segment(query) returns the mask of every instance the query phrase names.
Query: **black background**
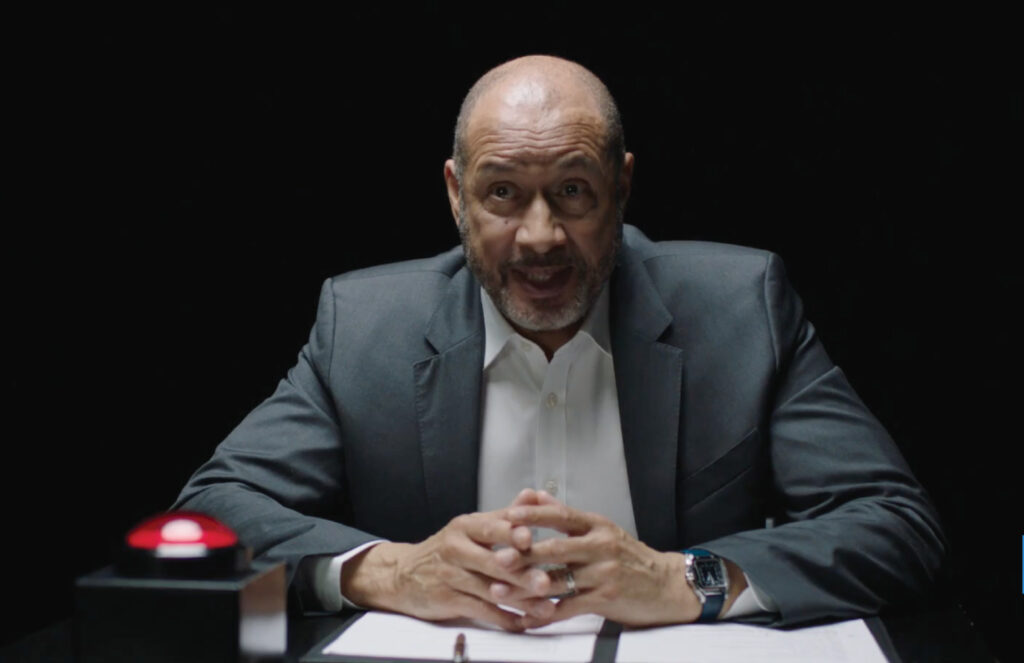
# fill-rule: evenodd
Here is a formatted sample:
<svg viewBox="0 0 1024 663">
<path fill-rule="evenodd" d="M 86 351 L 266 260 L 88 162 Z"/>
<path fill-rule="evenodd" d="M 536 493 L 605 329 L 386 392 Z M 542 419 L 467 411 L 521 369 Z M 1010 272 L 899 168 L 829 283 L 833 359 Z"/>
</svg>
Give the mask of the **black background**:
<svg viewBox="0 0 1024 663">
<path fill-rule="evenodd" d="M 780 252 L 827 349 L 893 436 L 937 503 L 954 546 L 946 581 L 995 650 L 1009 657 L 1022 615 L 1018 335 L 1011 322 L 1020 302 L 1014 232 L 1021 215 L 1009 188 L 1019 189 L 1021 96 L 1008 16 L 953 12 L 656 10 L 630 5 L 614 11 L 555 1 L 491 9 L 425 3 L 414 9 L 150 9 L 98 14 L 35 13 L 10 22 L 15 47 L 6 88 L 8 163 L 2 254 L 5 315 L 5 436 L 3 553 L 7 595 L 17 609 L 1 633 L 5 642 L 71 613 L 72 579 L 108 562 L 120 536 L 139 519 L 167 508 L 191 473 L 242 416 L 273 390 L 309 334 L 320 284 L 326 276 L 379 262 L 430 255 L 457 243 L 441 176 L 459 103 L 472 82 L 490 67 L 517 55 L 540 51 L 575 59 L 599 74 L 619 101 L 637 173 L 627 218 L 655 239 L 706 239 L 758 246 Z"/>
</svg>

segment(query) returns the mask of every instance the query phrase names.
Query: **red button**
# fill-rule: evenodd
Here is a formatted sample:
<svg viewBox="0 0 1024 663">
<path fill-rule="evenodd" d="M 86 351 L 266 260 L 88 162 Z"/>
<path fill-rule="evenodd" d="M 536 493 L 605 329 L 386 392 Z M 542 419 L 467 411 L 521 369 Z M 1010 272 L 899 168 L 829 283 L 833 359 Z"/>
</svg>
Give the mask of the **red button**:
<svg viewBox="0 0 1024 663">
<path fill-rule="evenodd" d="M 127 545 L 137 549 L 152 550 L 180 547 L 184 549 L 216 549 L 234 546 L 238 543 L 237 535 L 228 527 L 215 519 L 200 513 L 181 511 L 166 513 L 149 519 L 132 529 L 126 536 Z"/>
</svg>

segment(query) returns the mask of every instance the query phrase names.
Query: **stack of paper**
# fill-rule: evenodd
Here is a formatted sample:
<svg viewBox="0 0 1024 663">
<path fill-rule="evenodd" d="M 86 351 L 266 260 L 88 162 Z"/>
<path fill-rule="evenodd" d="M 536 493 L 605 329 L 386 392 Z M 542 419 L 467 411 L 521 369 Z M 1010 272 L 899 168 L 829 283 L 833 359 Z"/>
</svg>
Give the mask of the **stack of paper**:
<svg viewBox="0 0 1024 663">
<path fill-rule="evenodd" d="M 371 612 L 359 619 L 323 650 L 322 654 L 452 661 L 457 634 L 466 634 L 466 654 L 471 661 L 514 661 L 524 663 L 587 663 L 592 660 L 596 638 L 605 620 L 595 615 L 585 615 L 520 634 L 509 633 L 482 623 L 465 620 L 431 623 L 395 614 Z M 722 663 L 757 661 L 761 663 L 821 663 L 886 663 L 886 658 L 863 621 L 853 620 L 827 625 L 786 631 L 733 623 L 693 624 L 644 629 L 625 629 L 619 637 L 616 661 L 622 663 Z"/>
<path fill-rule="evenodd" d="M 520 634 L 511 633 L 471 620 L 456 620 L 438 623 L 425 622 L 414 618 L 388 613 L 371 612 L 359 619 L 323 650 L 324 654 L 397 658 L 452 660 L 456 637 L 460 632 L 466 635 L 466 653 L 472 662 L 497 661 L 515 661 L 525 663 L 588 663 L 591 659 L 596 639 L 604 620 L 596 615 L 584 615 Z"/>
</svg>

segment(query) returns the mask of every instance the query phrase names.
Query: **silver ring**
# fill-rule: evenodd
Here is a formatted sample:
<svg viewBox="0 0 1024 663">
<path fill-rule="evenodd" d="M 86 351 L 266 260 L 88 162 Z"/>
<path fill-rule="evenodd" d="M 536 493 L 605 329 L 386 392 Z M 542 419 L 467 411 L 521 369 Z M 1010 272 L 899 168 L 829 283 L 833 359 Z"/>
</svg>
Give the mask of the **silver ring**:
<svg viewBox="0 0 1024 663">
<path fill-rule="evenodd" d="M 566 585 L 566 592 L 560 594 L 549 596 L 548 598 L 561 600 L 562 599 L 573 597 L 578 593 L 575 579 L 571 569 L 565 568 L 560 570 L 558 576 L 565 579 Z"/>
<path fill-rule="evenodd" d="M 570 597 L 577 595 L 577 589 L 576 584 L 573 573 L 570 569 L 566 569 L 566 576 L 565 576 L 567 587 L 567 593 L 563 596 Z"/>
</svg>

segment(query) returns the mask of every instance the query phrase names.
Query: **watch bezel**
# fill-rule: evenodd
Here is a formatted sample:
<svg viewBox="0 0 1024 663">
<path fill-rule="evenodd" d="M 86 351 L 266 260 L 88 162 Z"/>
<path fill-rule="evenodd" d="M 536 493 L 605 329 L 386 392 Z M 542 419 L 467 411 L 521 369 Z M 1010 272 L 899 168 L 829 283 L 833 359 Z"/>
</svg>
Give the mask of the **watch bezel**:
<svg viewBox="0 0 1024 663">
<path fill-rule="evenodd" d="M 703 558 L 701 557 L 695 557 L 692 567 L 695 582 L 705 593 L 712 594 L 723 594 L 727 593 L 728 587 L 728 579 L 727 570 L 722 559 L 718 557 Z M 703 576 L 700 571 L 701 566 L 707 567 L 714 566 L 717 574 L 722 579 L 720 583 L 711 584 L 707 584 L 702 580 Z"/>
<path fill-rule="evenodd" d="M 685 574 L 686 580 L 697 596 L 702 605 L 706 604 L 709 597 L 725 596 L 728 592 L 729 584 L 728 572 L 723 559 L 710 553 L 696 554 L 687 550 L 685 554 L 686 569 Z M 703 584 L 697 566 L 701 564 L 718 564 L 719 573 L 723 579 L 723 584 L 707 585 Z"/>
</svg>

